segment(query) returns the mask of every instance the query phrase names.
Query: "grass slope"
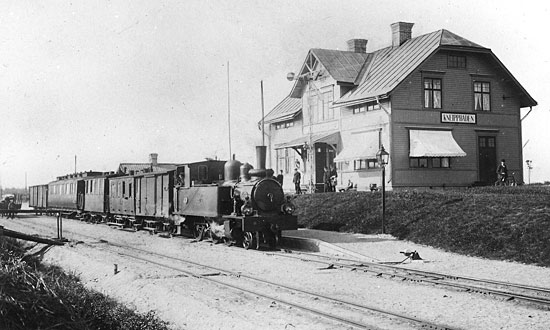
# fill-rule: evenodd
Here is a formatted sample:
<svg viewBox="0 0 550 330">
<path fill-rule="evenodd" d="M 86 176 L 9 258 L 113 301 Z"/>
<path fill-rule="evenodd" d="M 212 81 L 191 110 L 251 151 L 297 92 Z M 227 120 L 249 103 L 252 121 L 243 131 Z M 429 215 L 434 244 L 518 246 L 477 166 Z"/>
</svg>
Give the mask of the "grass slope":
<svg viewBox="0 0 550 330">
<path fill-rule="evenodd" d="M 167 329 L 167 324 L 156 317 L 154 313 L 139 314 L 98 293 L 85 289 L 76 277 L 65 273 L 59 268 L 40 265 L 40 255 L 44 250 L 32 255 L 27 253 L 24 247 L 12 239 L 0 237 L 0 329 L 62 329 L 95 330 L 99 329 L 110 330 L 120 329 L 131 330 L 162 330 Z"/>
<path fill-rule="evenodd" d="M 500 260 L 509 260 L 546 266 L 550 266 L 550 200 L 550 186 L 520 186 L 518 187 L 480 187 L 460 190 L 396 191 L 386 193 L 386 232 L 400 238 L 441 248 L 448 251 Z M 381 194 L 366 192 L 347 192 L 345 193 L 326 193 L 310 195 L 300 195 L 295 199 L 299 224 L 307 228 L 360 233 L 381 233 Z"/>
</svg>

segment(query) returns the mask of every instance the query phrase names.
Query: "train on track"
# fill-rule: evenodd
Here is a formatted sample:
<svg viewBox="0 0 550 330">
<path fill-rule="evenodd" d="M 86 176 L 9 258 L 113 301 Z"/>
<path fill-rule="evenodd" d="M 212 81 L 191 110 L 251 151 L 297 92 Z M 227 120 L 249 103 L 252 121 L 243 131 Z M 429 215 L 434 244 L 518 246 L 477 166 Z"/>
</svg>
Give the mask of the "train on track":
<svg viewBox="0 0 550 330">
<path fill-rule="evenodd" d="M 273 171 L 265 168 L 265 147 L 257 147 L 257 170 L 248 163 L 242 163 L 236 160 L 227 161 L 211 160 L 177 165 L 172 169 L 132 172 L 86 172 L 62 176 L 47 184 L 31 186 L 29 205 L 38 212 L 62 212 L 71 217 L 94 222 L 100 222 L 136 230 L 144 229 L 153 232 L 167 232 L 174 235 L 188 232 L 201 241 L 207 234 L 214 240 L 240 245 L 247 249 L 258 249 L 262 243 L 272 248 L 276 247 L 281 237 L 281 230 L 297 230 L 297 218 L 294 214 L 295 208 L 290 196 L 285 196 L 281 186 L 273 177 Z"/>
</svg>

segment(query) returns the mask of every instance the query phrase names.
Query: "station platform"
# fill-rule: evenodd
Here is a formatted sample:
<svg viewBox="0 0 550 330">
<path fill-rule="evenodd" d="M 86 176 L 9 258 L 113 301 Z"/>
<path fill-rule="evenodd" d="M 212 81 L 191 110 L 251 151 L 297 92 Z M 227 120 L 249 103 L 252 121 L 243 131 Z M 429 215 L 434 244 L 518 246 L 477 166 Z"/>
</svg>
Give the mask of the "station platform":
<svg viewBox="0 0 550 330">
<path fill-rule="evenodd" d="M 350 259 L 359 261 L 386 264 L 409 268 L 463 276 L 474 277 L 529 284 L 537 283 L 538 286 L 550 287 L 550 268 L 523 264 L 515 262 L 502 260 L 492 260 L 445 251 L 441 249 L 398 239 L 390 235 L 385 234 L 373 235 L 334 232 L 308 229 L 300 229 L 289 231 L 283 231 L 281 246 L 288 249 L 311 252 L 318 252 L 344 259 Z M 416 251 L 421 259 L 413 260 L 405 255 L 405 251 L 411 252 Z"/>
<path fill-rule="evenodd" d="M 299 230 L 283 231 L 282 246 L 287 248 L 312 252 L 320 252 L 346 258 L 371 262 L 386 262 L 390 263 L 399 262 L 407 258 L 399 251 L 412 250 L 426 250 L 428 247 L 396 239 L 390 235 L 378 234 L 380 235 L 371 235 L 335 232 L 319 230 L 305 229 L 297 229 Z"/>
</svg>

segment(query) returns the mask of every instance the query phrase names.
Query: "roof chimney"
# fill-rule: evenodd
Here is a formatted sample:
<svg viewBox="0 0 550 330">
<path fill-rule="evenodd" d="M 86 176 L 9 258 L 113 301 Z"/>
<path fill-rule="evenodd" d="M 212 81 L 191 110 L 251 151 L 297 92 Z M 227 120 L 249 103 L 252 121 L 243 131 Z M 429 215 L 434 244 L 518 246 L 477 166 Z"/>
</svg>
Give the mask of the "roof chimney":
<svg viewBox="0 0 550 330">
<path fill-rule="evenodd" d="M 149 156 L 149 160 L 152 166 L 154 166 L 158 165 L 157 158 L 158 160 L 158 154 L 156 153 L 151 153 Z"/>
<path fill-rule="evenodd" d="M 357 53 L 366 53 L 366 48 L 368 40 L 364 39 L 351 39 L 347 41 L 348 48 L 348 52 L 349 51 Z"/>
<path fill-rule="evenodd" d="M 402 44 L 411 39 L 412 29 L 414 23 L 398 22 L 391 24 L 392 34 L 392 46 L 395 47 L 401 46 Z"/>
</svg>

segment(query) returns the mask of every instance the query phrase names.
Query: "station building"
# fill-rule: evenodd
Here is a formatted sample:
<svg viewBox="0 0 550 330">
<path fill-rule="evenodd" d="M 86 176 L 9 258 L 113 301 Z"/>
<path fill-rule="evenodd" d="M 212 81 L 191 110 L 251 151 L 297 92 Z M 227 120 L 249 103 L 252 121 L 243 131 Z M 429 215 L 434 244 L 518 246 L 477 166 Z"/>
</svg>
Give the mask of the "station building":
<svg viewBox="0 0 550 330">
<path fill-rule="evenodd" d="M 352 39 L 347 42 L 348 50 L 310 49 L 299 72 L 288 77 L 295 82 L 289 94 L 262 119 L 268 140 L 270 166 L 278 173 L 282 170 L 285 177 L 284 189 L 292 189 L 292 175 L 296 167 L 301 172 L 303 185 L 315 186 L 317 191 L 322 191 L 324 167 L 336 166 L 338 172 L 338 189 L 351 183 L 362 191 L 381 184 L 381 173 L 375 155 L 382 146 L 390 154 L 386 172 L 386 185 L 389 189 L 412 188 L 460 187 L 494 183 L 497 178 L 496 169 L 501 159 L 505 159 L 510 173 L 519 181 L 523 181 L 522 134 L 520 109 L 537 105 L 535 101 L 491 50 L 444 29 L 412 38 L 412 23 L 398 22 L 391 25 L 391 46 L 367 53 L 367 39 Z"/>
</svg>

